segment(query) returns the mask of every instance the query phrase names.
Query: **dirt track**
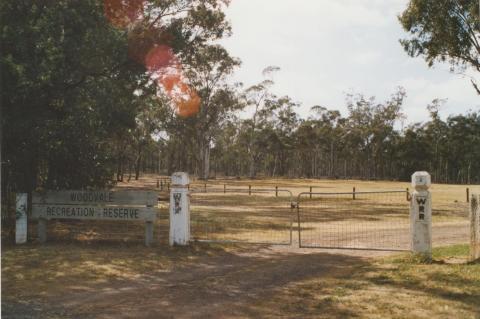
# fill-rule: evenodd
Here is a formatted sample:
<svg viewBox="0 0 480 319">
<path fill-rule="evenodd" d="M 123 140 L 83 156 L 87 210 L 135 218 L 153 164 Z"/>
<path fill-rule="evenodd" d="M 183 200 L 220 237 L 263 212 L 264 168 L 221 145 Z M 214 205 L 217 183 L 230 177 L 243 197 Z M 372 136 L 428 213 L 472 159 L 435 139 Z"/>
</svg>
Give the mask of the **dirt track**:
<svg viewBox="0 0 480 319">
<path fill-rule="evenodd" d="M 282 296 L 287 288 L 294 291 L 297 283 L 314 279 L 318 281 L 340 278 L 347 278 L 361 268 L 369 266 L 372 257 L 384 256 L 392 253 L 383 251 L 300 249 L 293 245 L 264 246 L 256 245 L 234 245 L 232 249 L 218 249 L 219 245 L 197 244 L 192 259 L 188 248 L 178 248 L 185 257 L 179 258 L 169 255 L 173 251 L 164 246 L 153 248 L 153 256 L 167 257 L 171 262 L 169 267 L 149 268 L 132 276 L 102 276 L 101 280 L 93 282 L 67 281 L 63 283 L 52 282 L 53 287 L 48 287 L 49 278 L 39 285 L 46 287 L 44 291 L 22 291 L 23 298 L 9 298 L 8 294 L 3 294 L 2 318 L 186 318 L 220 318 L 277 317 L 286 314 L 281 304 L 274 308 L 266 307 L 264 302 Z M 464 241 L 463 236 L 451 235 L 466 229 L 463 225 L 445 225 L 434 230 L 435 243 L 450 244 Z M 75 272 L 75 268 L 61 271 L 53 265 L 50 271 L 62 274 L 60 280 Z M 16 284 L 14 278 L 2 278 L 2 286 L 7 290 Z M 48 269 L 49 261 L 48 257 L 41 258 L 33 267 L 44 267 Z M 338 317 L 354 315 L 343 310 L 333 310 Z M 87 254 L 102 254 L 101 248 L 86 249 Z M 301 318 L 306 316 L 300 311 L 295 311 L 288 316 Z M 76 254 L 84 254 L 85 248 L 75 246 Z M 141 248 L 141 252 L 148 252 L 147 248 Z M 71 261 L 67 260 L 59 263 L 63 265 Z M 101 263 L 95 263 L 96 267 L 103 267 Z M 313 317 L 322 317 L 320 312 Z M 103 263 L 109 262 L 107 256 Z M 59 249 L 68 249 L 60 245 Z"/>
<path fill-rule="evenodd" d="M 145 273 L 135 278 L 118 280 L 110 280 L 92 285 L 80 283 L 58 287 L 42 296 L 31 296 L 26 292 L 25 299 L 31 301 L 25 304 L 10 299 L 4 294 L 2 318 L 20 318 L 13 313 L 27 314 L 24 318 L 191 318 L 256 317 L 259 311 L 264 315 L 266 310 L 272 316 L 281 315 L 281 309 L 256 309 L 257 301 L 272 298 L 281 293 L 284 288 L 310 278 L 331 278 L 339 275 L 344 276 L 367 262 L 363 257 L 304 250 L 284 252 L 264 246 L 252 246 L 229 252 L 225 251 L 215 256 L 211 256 L 207 253 L 192 262 L 183 263 L 167 271 Z"/>
</svg>

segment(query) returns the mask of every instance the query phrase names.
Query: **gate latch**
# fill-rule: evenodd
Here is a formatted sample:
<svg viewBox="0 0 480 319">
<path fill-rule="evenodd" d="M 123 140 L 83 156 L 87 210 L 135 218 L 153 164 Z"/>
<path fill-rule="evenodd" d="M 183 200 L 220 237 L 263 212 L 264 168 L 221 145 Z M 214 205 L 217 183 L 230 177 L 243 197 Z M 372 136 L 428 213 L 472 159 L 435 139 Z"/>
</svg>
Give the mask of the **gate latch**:
<svg viewBox="0 0 480 319">
<path fill-rule="evenodd" d="M 299 208 L 298 207 L 298 203 L 294 202 L 291 202 L 291 209 Z"/>
</svg>

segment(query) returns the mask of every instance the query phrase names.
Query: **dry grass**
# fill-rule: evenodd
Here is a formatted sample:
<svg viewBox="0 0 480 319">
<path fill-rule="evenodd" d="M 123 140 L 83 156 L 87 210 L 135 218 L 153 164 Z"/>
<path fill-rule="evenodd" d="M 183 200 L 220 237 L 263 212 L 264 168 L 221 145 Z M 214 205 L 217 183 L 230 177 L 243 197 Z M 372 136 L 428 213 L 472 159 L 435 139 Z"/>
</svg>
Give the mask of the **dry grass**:
<svg viewBox="0 0 480 319">
<path fill-rule="evenodd" d="M 467 263 L 468 248 L 465 244 L 434 249 L 434 262 L 424 263 L 409 255 L 401 255 L 374 260 L 370 263 L 357 266 L 347 273 L 329 278 L 316 278 L 285 287 L 282 294 L 271 300 L 258 302 L 255 307 L 267 317 L 276 317 L 286 313 L 298 311 L 305 317 L 334 318 L 354 317 L 359 318 L 480 318 L 480 263 Z"/>
<path fill-rule="evenodd" d="M 227 185 L 227 189 L 232 188 L 242 188 L 248 191 L 248 186 L 251 184 L 253 189 L 274 189 L 276 185 L 281 189 L 290 190 L 295 197 L 302 192 L 309 192 L 311 185 L 314 192 L 351 192 L 354 186 L 357 192 L 364 191 L 403 190 L 409 187 L 412 192 L 411 184 L 406 182 L 382 181 L 339 180 L 309 179 L 295 179 L 279 178 L 275 179 L 269 178 L 263 179 L 261 178 L 252 180 L 248 179 L 226 179 L 218 178 L 207 181 L 207 189 L 215 189 L 222 191 L 225 184 Z M 470 193 L 480 193 L 480 185 L 471 185 L 433 184 L 431 188 L 432 196 L 434 204 L 434 215 L 448 215 L 460 211 L 464 212 L 466 208 L 466 187 L 470 188 Z M 117 187 L 140 188 L 156 189 L 156 180 L 160 176 L 149 174 L 143 176 L 137 181 L 132 181 L 128 183 L 120 183 Z M 201 190 L 204 186 L 204 182 L 195 180 L 192 183 L 192 187 Z"/>
<path fill-rule="evenodd" d="M 135 280 L 146 274 L 153 276 L 172 271 L 173 268 L 186 263 L 195 261 L 199 256 L 213 256 L 219 252 L 228 251 L 229 247 L 221 247 L 213 245 L 176 248 L 165 246 L 160 250 L 148 248 L 135 244 L 112 243 L 83 244 L 77 243 L 57 243 L 45 245 L 27 245 L 4 248 L 2 254 L 2 293 L 7 291 L 7 297 L 25 298 L 54 295 L 62 291 L 67 287 L 75 291 L 91 291 L 93 287 L 119 280 Z"/>
<path fill-rule="evenodd" d="M 29 314 L 26 318 L 233 318 L 349 318 L 477 318 L 480 314 L 480 264 L 466 264 L 467 246 L 455 246 L 434 250 L 434 263 L 424 263 L 407 254 L 371 259 L 314 251 L 307 254 L 278 254 L 265 247 L 230 245 L 195 245 L 185 248 L 170 248 L 165 246 L 149 249 L 138 246 L 49 244 L 45 246 L 33 246 L 7 247 L 2 253 L 2 300 L 5 318 L 17 318 Z"/>
</svg>

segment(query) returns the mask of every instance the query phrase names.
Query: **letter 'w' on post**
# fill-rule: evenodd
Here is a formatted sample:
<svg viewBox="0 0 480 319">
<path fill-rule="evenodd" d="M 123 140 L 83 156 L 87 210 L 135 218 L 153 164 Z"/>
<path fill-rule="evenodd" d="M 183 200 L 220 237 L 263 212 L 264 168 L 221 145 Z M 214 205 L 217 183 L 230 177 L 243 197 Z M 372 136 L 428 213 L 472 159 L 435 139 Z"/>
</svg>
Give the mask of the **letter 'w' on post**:
<svg viewBox="0 0 480 319">
<path fill-rule="evenodd" d="M 172 175 L 171 180 L 170 205 L 169 211 L 170 219 L 170 226 L 169 243 L 171 246 L 178 245 L 188 245 L 190 240 L 190 227 L 189 194 L 189 178 L 187 173 L 181 172 L 177 172 Z"/>
<path fill-rule="evenodd" d="M 431 259 L 431 251 L 432 247 L 431 240 L 431 193 L 428 191 L 431 184 L 431 178 L 428 172 L 415 172 L 412 176 L 412 184 L 414 191 L 411 198 L 410 206 L 411 249 L 413 253 L 422 255 L 425 259 Z"/>
</svg>

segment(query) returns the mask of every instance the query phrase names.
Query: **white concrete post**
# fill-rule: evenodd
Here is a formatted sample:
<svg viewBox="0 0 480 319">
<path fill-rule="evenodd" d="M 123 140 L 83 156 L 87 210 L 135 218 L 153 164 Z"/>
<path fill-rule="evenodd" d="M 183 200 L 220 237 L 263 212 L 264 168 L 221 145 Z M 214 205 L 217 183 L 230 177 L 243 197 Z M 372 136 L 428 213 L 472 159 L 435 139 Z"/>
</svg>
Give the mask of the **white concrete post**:
<svg viewBox="0 0 480 319">
<path fill-rule="evenodd" d="M 170 206 L 169 212 L 170 214 L 170 227 L 169 242 L 171 246 L 176 245 L 188 245 L 190 238 L 190 212 L 189 193 L 188 189 L 189 183 L 188 173 L 178 172 L 171 176 Z"/>
<path fill-rule="evenodd" d="M 411 198 L 410 219 L 411 243 L 411 249 L 413 253 L 421 254 L 430 259 L 431 258 L 432 244 L 432 207 L 431 194 L 429 190 L 431 183 L 431 178 L 429 172 L 415 172 L 412 176 L 412 184 L 414 191 Z"/>
<path fill-rule="evenodd" d="M 17 193 L 16 196 L 16 230 L 15 234 L 16 244 L 22 244 L 27 242 L 27 198 L 28 198 L 26 193 Z"/>
</svg>

